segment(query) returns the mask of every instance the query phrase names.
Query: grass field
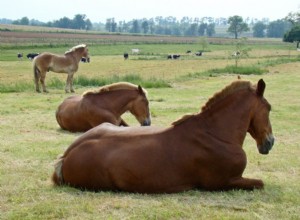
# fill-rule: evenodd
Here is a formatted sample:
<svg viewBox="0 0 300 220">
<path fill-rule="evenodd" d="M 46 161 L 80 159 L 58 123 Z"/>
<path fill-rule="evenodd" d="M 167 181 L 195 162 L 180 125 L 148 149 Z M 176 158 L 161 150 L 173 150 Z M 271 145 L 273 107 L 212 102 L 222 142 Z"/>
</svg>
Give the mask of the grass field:
<svg viewBox="0 0 300 220">
<path fill-rule="evenodd" d="M 82 133 L 71 133 L 60 130 L 54 115 L 57 107 L 69 94 L 64 94 L 64 86 L 51 86 L 51 81 L 57 79 L 64 83 L 66 75 L 49 72 L 46 79 L 50 93 L 46 94 L 38 94 L 34 92 L 32 67 L 29 59 L 17 60 L 16 55 L 19 48 L 12 48 L 1 51 L 0 60 L 0 190 L 0 219 L 231 219 L 300 219 L 300 158 L 300 121 L 299 117 L 300 107 L 300 82 L 298 54 L 284 45 L 275 45 L 271 43 L 261 46 L 253 45 L 249 58 L 241 60 L 240 65 L 260 65 L 267 70 L 263 75 L 241 75 L 242 79 L 255 82 L 262 77 L 267 85 L 265 96 L 272 105 L 271 120 L 276 141 L 273 150 L 266 156 L 259 154 L 254 140 L 248 135 L 244 144 L 244 149 L 248 157 L 248 164 L 244 174 L 246 177 L 261 178 L 265 183 L 265 190 L 245 191 L 211 192 L 196 190 L 173 194 L 150 195 L 114 192 L 95 192 L 81 191 L 68 187 L 53 187 L 50 179 L 55 159 Z M 187 48 L 199 46 L 192 44 L 141 44 L 143 55 L 131 56 L 129 60 L 124 61 L 122 55 L 124 51 L 137 45 L 121 44 L 119 45 L 95 45 L 90 47 L 91 55 L 91 63 L 81 63 L 76 77 L 83 76 L 90 78 L 109 78 L 114 75 L 123 76 L 134 74 L 146 81 L 152 78 L 165 81 L 172 87 L 156 88 L 147 88 L 149 95 L 153 126 L 168 126 L 184 114 L 198 112 L 212 95 L 237 78 L 235 74 L 223 73 L 210 77 L 206 72 L 215 68 L 223 68 L 235 62 L 227 56 L 232 47 L 225 45 L 211 45 L 203 57 L 186 56 L 184 53 Z M 181 60 L 166 60 L 165 55 L 169 53 L 183 53 Z M 49 50 L 62 54 L 68 47 L 47 48 L 45 45 L 41 50 Z M 133 126 L 139 125 L 131 115 L 126 113 L 123 118 Z M 91 87 L 75 85 L 76 94 L 80 94 Z M 7 88 L 15 88 L 20 85 L 20 92 L 8 92 Z M 32 48 L 21 47 L 25 52 L 29 52 Z"/>
</svg>

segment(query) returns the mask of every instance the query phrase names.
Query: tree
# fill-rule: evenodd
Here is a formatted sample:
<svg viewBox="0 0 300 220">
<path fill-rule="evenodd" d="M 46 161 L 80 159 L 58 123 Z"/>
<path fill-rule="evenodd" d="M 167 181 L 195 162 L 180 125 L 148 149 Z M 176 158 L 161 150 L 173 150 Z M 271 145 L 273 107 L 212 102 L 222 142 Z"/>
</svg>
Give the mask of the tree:
<svg viewBox="0 0 300 220">
<path fill-rule="evenodd" d="M 300 24 L 300 11 L 296 12 L 293 12 L 295 13 L 291 12 L 288 14 L 288 17 L 287 15 L 285 19 L 290 22 L 294 25 Z"/>
<path fill-rule="evenodd" d="M 144 20 L 142 23 L 142 25 L 143 33 L 146 34 L 149 30 L 149 24 L 147 20 Z"/>
<path fill-rule="evenodd" d="M 206 51 L 205 50 L 208 46 L 208 42 L 206 37 L 200 37 L 198 41 L 202 48 L 202 51 Z"/>
<path fill-rule="evenodd" d="M 291 28 L 291 24 L 283 19 L 279 19 L 281 20 L 277 20 L 270 23 L 269 24 L 267 27 L 267 37 L 278 38 L 282 38 L 286 32 L 287 31 Z"/>
<path fill-rule="evenodd" d="M 228 22 L 230 26 L 229 27 L 227 31 L 227 32 L 232 33 L 234 34 L 235 38 L 236 39 L 237 39 L 239 34 L 241 34 L 241 33 L 249 30 L 247 23 L 243 22 L 243 18 L 241 16 L 235 15 L 236 16 L 229 17 Z"/>
<path fill-rule="evenodd" d="M 29 19 L 26 17 L 21 18 L 20 20 L 16 20 L 12 22 L 12 24 L 19 25 L 29 25 Z"/>
<path fill-rule="evenodd" d="M 210 23 L 207 27 L 206 33 L 207 31 L 207 36 L 212 37 L 215 33 L 215 24 L 214 23 Z"/>
<path fill-rule="evenodd" d="M 204 36 L 205 35 L 205 31 L 207 27 L 207 23 L 201 23 L 199 26 L 198 32 L 200 36 Z"/>
<path fill-rule="evenodd" d="M 188 36 L 197 36 L 198 24 L 196 23 L 192 23 L 186 31 L 185 34 Z"/>
<path fill-rule="evenodd" d="M 265 34 L 264 33 L 265 30 L 267 26 L 262 22 L 258 22 L 254 24 L 253 29 L 253 37 L 263 38 Z"/>
<path fill-rule="evenodd" d="M 132 33 L 140 33 L 140 29 L 138 20 L 134 20 L 132 24 L 132 27 L 130 31 Z"/>
<path fill-rule="evenodd" d="M 235 61 L 235 67 L 238 67 L 238 62 L 239 62 L 241 58 L 250 56 L 248 54 L 248 53 L 251 49 L 246 47 L 247 43 L 247 38 L 241 38 L 234 43 L 235 51 L 234 51 L 230 53 L 230 57 L 234 59 Z"/>
<path fill-rule="evenodd" d="M 114 19 L 115 18 L 110 18 L 106 20 L 105 29 L 109 32 L 116 32 L 117 30 L 117 24 Z"/>
<path fill-rule="evenodd" d="M 86 29 L 85 21 L 86 17 L 86 15 L 82 14 L 78 14 L 74 16 L 73 23 L 73 29 Z"/>
<path fill-rule="evenodd" d="M 53 26 L 61 28 L 72 28 L 72 20 L 66 17 L 64 17 L 58 20 L 53 23 Z"/>
<path fill-rule="evenodd" d="M 295 25 L 293 28 L 284 35 L 283 40 L 285 42 L 296 42 L 297 44 L 297 46 L 295 47 L 299 48 L 300 38 L 300 25 Z"/>
</svg>

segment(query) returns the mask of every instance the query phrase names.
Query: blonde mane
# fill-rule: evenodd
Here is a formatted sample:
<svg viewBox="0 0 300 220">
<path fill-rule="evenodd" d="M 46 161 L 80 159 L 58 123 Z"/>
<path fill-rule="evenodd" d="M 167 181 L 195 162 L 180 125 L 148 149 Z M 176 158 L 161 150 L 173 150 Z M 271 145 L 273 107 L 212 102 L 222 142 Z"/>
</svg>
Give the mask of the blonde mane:
<svg viewBox="0 0 300 220">
<path fill-rule="evenodd" d="M 85 96 L 89 94 L 98 94 L 110 91 L 121 90 L 137 90 L 138 88 L 138 86 L 134 84 L 126 82 L 117 82 L 119 83 L 115 83 L 103 86 L 97 89 L 85 91 L 82 95 L 83 96 Z M 147 91 L 143 88 L 143 92 L 147 95 Z"/>
<path fill-rule="evenodd" d="M 230 95 L 237 91 L 245 89 L 252 89 L 250 88 L 254 86 L 248 81 L 239 80 L 233 82 L 229 85 L 219 92 L 215 93 L 213 97 L 211 97 L 201 109 L 201 112 L 203 112 L 209 109 L 216 103 L 223 99 L 229 95 Z M 188 119 L 192 117 L 197 114 L 188 114 L 181 117 L 181 118 L 172 123 L 172 125 L 177 125 Z"/>
<path fill-rule="evenodd" d="M 84 48 L 87 46 L 85 44 L 82 44 L 75 46 L 70 49 L 64 53 L 67 54 L 73 52 L 80 48 Z"/>
</svg>

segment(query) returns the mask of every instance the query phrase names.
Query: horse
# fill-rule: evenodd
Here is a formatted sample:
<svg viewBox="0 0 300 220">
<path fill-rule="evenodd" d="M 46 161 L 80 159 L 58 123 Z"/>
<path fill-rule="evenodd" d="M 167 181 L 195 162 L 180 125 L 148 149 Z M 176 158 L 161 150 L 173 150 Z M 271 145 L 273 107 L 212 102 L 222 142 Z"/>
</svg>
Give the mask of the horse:
<svg viewBox="0 0 300 220">
<path fill-rule="evenodd" d="M 68 51 L 66 51 L 64 55 L 58 55 L 46 52 L 40 54 L 34 58 L 33 62 L 33 66 L 35 83 L 36 91 L 40 93 L 39 81 L 42 83 L 43 92 L 48 92 L 46 88 L 45 82 L 46 72 L 52 71 L 59 73 L 67 73 L 68 75 L 65 88 L 65 92 L 68 93 L 69 91 L 74 92 L 73 85 L 73 76 L 78 69 L 79 63 L 82 57 L 88 57 L 88 47 L 84 44 L 75 46 Z"/>
<path fill-rule="evenodd" d="M 129 126 L 120 116 L 127 111 L 131 112 L 136 118 L 142 126 L 149 126 L 151 123 L 151 117 L 149 111 L 149 103 L 147 99 L 147 91 L 140 86 L 124 82 L 120 82 L 104 86 L 99 89 L 84 92 L 82 96 L 72 96 L 65 99 L 58 107 L 56 113 L 56 119 L 61 128 L 73 132 L 84 132 L 104 122 L 109 122 L 115 125 L 122 126 Z"/>
<path fill-rule="evenodd" d="M 262 189 L 264 185 L 263 181 L 259 179 L 244 178 L 243 173 L 247 163 L 246 154 L 242 147 L 248 131 L 256 142 L 259 153 L 268 154 L 275 142 L 269 117 L 271 106 L 263 96 L 266 85 L 262 78 L 256 85 L 248 81 L 236 80 L 209 99 L 200 112 L 184 116 L 167 127 L 163 128 L 152 127 L 118 127 L 108 123 L 101 124 L 85 133 L 74 141 L 57 161 L 52 178 L 54 185 L 67 185 L 84 190 L 101 191 L 107 190 L 114 191 L 125 191 L 135 193 L 175 193 L 193 189 L 198 189 L 211 191 L 241 189 L 245 190 Z"/>
</svg>

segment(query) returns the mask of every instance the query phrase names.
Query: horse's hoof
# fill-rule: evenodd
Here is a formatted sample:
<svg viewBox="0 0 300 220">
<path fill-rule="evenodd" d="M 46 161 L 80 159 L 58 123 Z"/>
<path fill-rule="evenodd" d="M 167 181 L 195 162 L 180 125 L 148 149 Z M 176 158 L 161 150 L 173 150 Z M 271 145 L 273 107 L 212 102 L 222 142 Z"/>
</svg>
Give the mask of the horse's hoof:
<svg viewBox="0 0 300 220">
<path fill-rule="evenodd" d="M 40 90 L 36 90 L 37 93 L 41 93 L 41 91 Z"/>
</svg>

